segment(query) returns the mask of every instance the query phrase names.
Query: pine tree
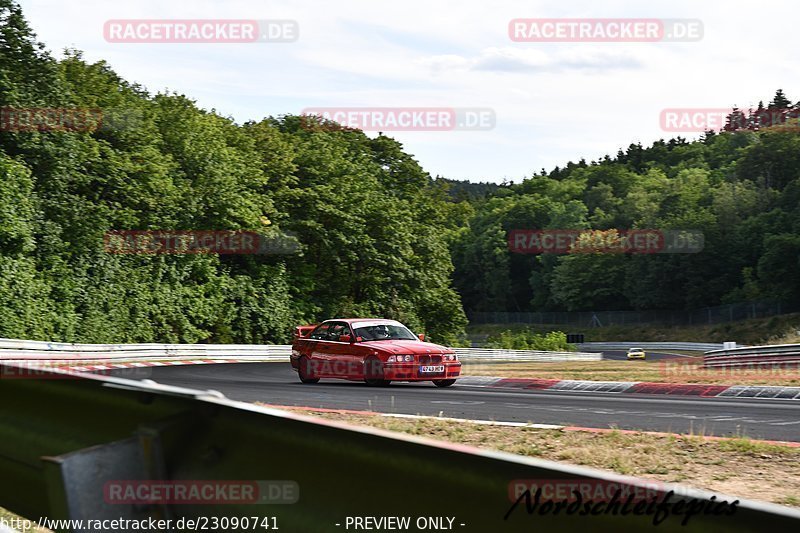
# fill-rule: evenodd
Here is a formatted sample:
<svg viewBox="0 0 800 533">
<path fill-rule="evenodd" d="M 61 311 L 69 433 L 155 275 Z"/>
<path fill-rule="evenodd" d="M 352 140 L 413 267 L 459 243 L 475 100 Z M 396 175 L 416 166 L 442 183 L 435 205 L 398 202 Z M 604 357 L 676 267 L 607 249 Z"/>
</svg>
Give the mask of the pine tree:
<svg viewBox="0 0 800 533">
<path fill-rule="evenodd" d="M 759 101 L 757 109 L 754 112 L 751 108 L 748 118 L 747 125 L 748 129 L 753 130 L 757 130 L 762 127 L 770 124 L 768 123 L 765 124 L 765 119 L 768 119 L 768 114 L 764 108 L 763 101 Z"/>
<path fill-rule="evenodd" d="M 782 89 L 778 89 L 768 107 L 771 111 L 772 109 L 783 110 L 789 109 L 792 105 L 790 100 L 786 97 Z"/>
<path fill-rule="evenodd" d="M 734 106 L 731 113 L 726 117 L 726 123 L 724 127 L 724 131 L 731 132 L 736 131 L 745 127 L 747 122 L 746 116 L 738 107 Z"/>
</svg>

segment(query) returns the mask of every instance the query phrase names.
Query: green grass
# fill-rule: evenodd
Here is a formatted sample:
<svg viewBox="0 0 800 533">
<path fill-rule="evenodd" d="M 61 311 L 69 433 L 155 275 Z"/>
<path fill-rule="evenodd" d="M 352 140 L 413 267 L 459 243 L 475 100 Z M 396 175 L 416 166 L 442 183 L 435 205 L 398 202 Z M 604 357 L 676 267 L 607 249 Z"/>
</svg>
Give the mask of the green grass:
<svg viewBox="0 0 800 533">
<path fill-rule="evenodd" d="M 741 437 L 724 440 L 719 442 L 720 449 L 752 455 L 769 455 L 783 452 L 785 448 L 784 446 L 755 441 L 745 437 Z"/>
</svg>

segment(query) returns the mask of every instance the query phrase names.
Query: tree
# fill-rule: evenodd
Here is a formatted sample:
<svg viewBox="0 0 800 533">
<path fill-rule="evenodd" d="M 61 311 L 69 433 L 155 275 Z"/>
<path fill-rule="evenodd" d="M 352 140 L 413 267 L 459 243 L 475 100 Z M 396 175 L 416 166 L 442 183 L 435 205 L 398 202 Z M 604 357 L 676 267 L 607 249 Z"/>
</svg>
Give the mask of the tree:
<svg viewBox="0 0 800 533">
<path fill-rule="evenodd" d="M 796 302 L 800 300 L 800 235 L 787 233 L 766 236 L 764 242 L 765 250 L 758 262 L 758 276 L 768 293 L 775 298 L 790 302 Z"/>
<path fill-rule="evenodd" d="M 772 100 L 768 105 L 768 109 L 772 110 L 775 109 L 782 110 L 786 110 L 792 107 L 792 103 L 785 95 L 782 89 L 778 89 L 775 94 Z"/>
</svg>

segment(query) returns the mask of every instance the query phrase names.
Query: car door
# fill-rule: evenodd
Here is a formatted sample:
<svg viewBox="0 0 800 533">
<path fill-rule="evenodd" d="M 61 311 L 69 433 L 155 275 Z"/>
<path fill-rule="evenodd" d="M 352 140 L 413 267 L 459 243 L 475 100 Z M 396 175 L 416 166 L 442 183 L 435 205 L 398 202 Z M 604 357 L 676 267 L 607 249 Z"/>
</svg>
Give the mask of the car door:
<svg viewBox="0 0 800 533">
<path fill-rule="evenodd" d="M 328 338 L 330 365 L 333 373 L 338 377 L 353 377 L 354 372 L 353 363 L 352 346 L 349 340 L 341 340 L 343 337 L 352 335 L 349 325 L 344 322 L 334 322 L 329 331 Z"/>
<path fill-rule="evenodd" d="M 329 375 L 330 357 L 329 353 L 330 347 L 327 340 L 331 323 L 325 322 L 315 329 L 308 338 L 308 348 L 304 354 L 311 362 L 312 368 L 315 375 L 322 377 Z"/>
<path fill-rule="evenodd" d="M 353 371 L 352 379 L 365 379 L 365 363 L 367 358 L 376 351 L 372 348 L 363 345 L 365 341 L 373 340 L 371 336 L 363 337 L 359 337 L 356 329 L 352 329 L 351 334 L 356 343 L 351 344 L 349 351 L 349 358 L 351 362 L 351 367 Z M 365 333 L 363 329 L 360 332 Z"/>
</svg>

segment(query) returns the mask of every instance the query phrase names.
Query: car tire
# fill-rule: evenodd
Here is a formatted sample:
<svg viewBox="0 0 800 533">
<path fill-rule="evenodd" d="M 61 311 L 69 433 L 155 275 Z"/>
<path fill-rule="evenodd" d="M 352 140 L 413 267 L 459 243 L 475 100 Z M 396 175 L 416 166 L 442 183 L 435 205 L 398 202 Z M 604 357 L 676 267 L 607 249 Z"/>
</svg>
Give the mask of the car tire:
<svg viewBox="0 0 800 533">
<path fill-rule="evenodd" d="M 383 365 L 379 359 L 375 357 L 365 359 L 364 368 L 365 383 L 369 386 L 388 386 L 391 381 L 384 379 L 384 372 Z"/>
<path fill-rule="evenodd" d="M 442 388 L 449 387 L 453 385 L 456 381 L 456 379 L 445 379 L 443 380 L 434 380 L 433 382 L 435 386 Z"/>
<path fill-rule="evenodd" d="M 300 381 L 304 384 L 313 384 L 318 383 L 321 379 L 313 377 L 313 370 L 311 367 L 310 361 L 304 356 L 299 359 L 298 366 L 298 374 Z"/>
</svg>

